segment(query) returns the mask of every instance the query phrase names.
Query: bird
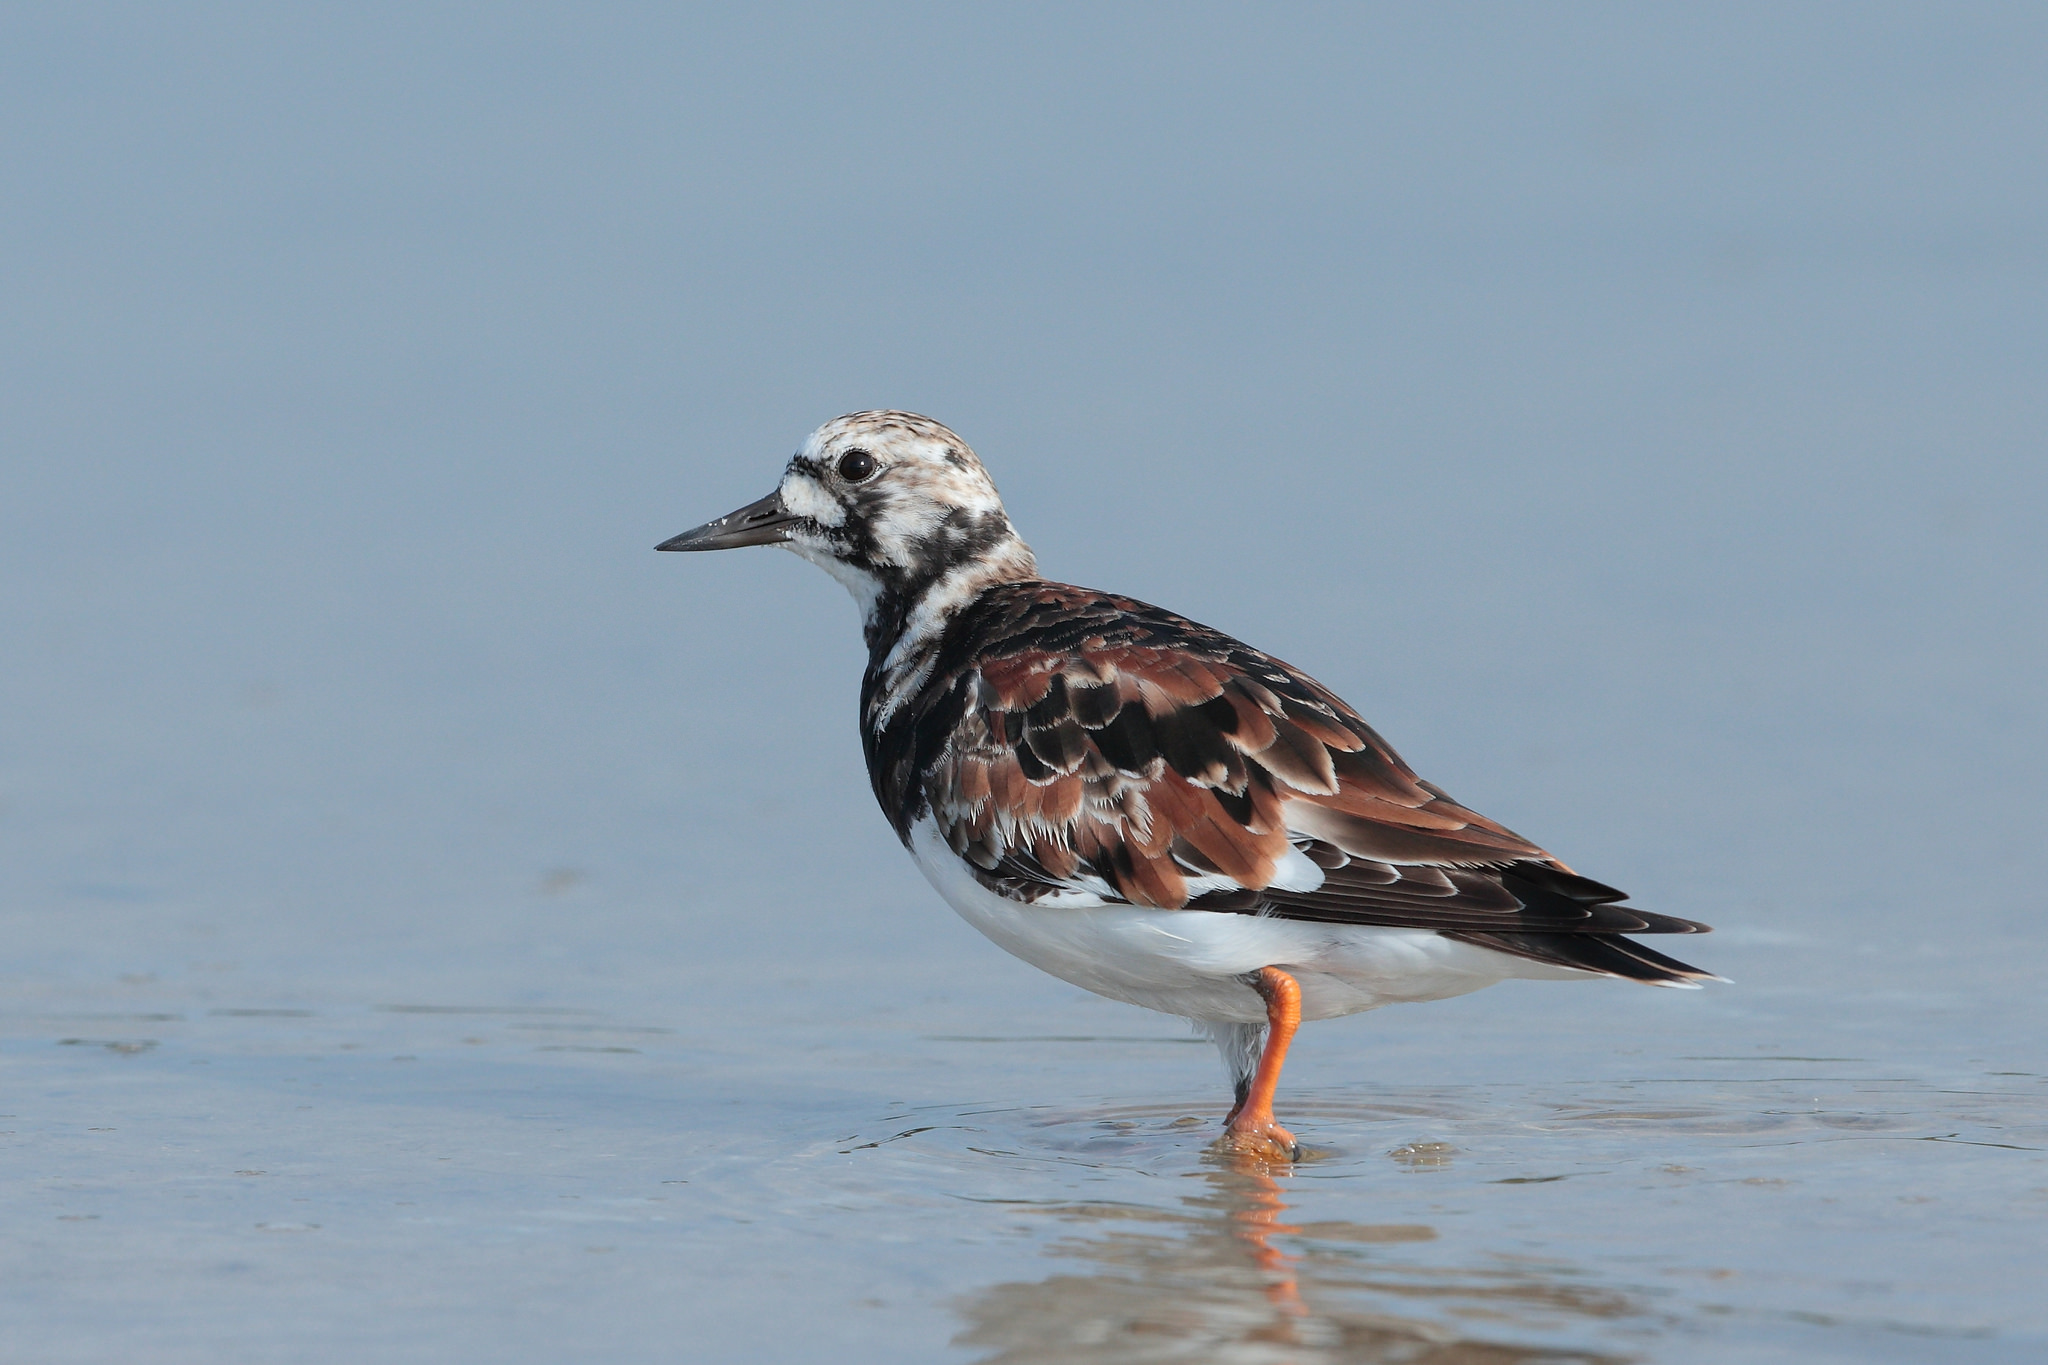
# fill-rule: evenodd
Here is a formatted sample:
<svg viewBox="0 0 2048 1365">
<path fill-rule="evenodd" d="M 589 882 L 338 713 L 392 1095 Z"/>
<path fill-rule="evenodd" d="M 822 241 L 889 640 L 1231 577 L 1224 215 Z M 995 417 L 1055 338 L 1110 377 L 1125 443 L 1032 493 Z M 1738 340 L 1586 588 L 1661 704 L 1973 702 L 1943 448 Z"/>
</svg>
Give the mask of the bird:
<svg viewBox="0 0 2048 1365">
<path fill-rule="evenodd" d="M 860 731 L 873 793 L 896 835 L 939 896 L 994 943 L 1057 978 L 1109 998 L 1189 1019 L 1218 1045 L 1234 1094 L 1217 1147 L 1258 1161 L 1293 1162 L 1302 1148 L 1273 1112 L 1280 1074 L 1298 1025 L 1401 1003 L 1451 998 L 1508 979 L 1618 979 L 1686 989 L 1720 977 L 1642 945 L 1630 935 L 1705 933 L 1707 925 L 1625 905 L 1625 893 L 1577 873 L 1542 848 L 1422 780 L 1347 702 L 1299 669 L 1217 630 L 1137 599 L 1043 578 L 980 459 L 949 427 L 917 413 L 875 409 L 838 416 L 809 434 L 768 496 L 656 545 L 664 552 L 779 545 L 826 570 L 854 596 L 869 656 L 860 688 Z"/>
</svg>

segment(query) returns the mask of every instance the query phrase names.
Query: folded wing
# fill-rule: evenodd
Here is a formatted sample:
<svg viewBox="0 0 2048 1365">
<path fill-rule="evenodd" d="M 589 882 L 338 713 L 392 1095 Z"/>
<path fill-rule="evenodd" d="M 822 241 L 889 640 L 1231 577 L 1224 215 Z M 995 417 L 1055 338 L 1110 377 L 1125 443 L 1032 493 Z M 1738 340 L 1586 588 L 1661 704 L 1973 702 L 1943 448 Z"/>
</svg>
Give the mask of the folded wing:
<svg viewBox="0 0 2048 1365">
<path fill-rule="evenodd" d="M 956 852 L 994 889 L 1020 901 L 1094 901 L 1258 914 L 1334 923 L 1429 929 L 1526 957 L 1646 980 L 1674 982 L 1708 975 L 1620 937 L 1625 933 L 1696 933 L 1706 926 L 1621 905 L 1624 893 L 1573 873 L 1544 850 L 1423 781 L 1347 705 L 1305 675 L 1226 636 L 1123 598 L 1118 612 L 1090 637 L 1038 639 L 1025 612 L 1008 638 L 961 663 L 947 704 L 922 718 L 947 730 L 917 743 L 923 802 Z"/>
</svg>

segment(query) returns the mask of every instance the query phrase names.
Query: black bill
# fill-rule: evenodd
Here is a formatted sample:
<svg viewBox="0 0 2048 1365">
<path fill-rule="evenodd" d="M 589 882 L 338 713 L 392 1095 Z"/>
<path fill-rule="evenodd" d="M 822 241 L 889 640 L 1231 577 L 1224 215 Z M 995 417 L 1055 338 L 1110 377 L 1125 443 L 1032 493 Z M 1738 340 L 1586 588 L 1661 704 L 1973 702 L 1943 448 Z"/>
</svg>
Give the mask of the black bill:
<svg viewBox="0 0 2048 1365">
<path fill-rule="evenodd" d="M 778 491 L 724 516 L 664 541 L 655 547 L 658 551 L 706 551 L 785 542 L 798 518 L 783 505 Z"/>
</svg>

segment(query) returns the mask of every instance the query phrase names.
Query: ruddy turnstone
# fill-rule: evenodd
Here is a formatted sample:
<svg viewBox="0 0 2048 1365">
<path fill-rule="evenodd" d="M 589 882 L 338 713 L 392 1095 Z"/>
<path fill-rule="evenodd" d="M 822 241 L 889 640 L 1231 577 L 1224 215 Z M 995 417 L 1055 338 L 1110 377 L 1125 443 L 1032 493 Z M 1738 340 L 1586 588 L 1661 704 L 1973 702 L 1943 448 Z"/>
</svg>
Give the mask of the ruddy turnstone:
<svg viewBox="0 0 2048 1365">
<path fill-rule="evenodd" d="M 888 820 L 931 884 L 970 923 L 1012 954 L 1093 993 L 1195 1020 L 1217 1042 L 1236 1089 L 1222 1144 L 1257 1157 L 1292 1159 L 1298 1147 L 1271 1111 L 1282 1063 L 1299 1022 L 1466 993 L 1508 978 L 1612 978 L 1687 987 L 1712 976 L 1624 936 L 1704 932 L 1706 925 L 1619 905 L 1625 893 L 1579 875 L 1536 845 L 1424 783 L 1345 701 L 1299 670 L 1218 631 L 1133 599 L 1043 579 L 976 454 L 945 425 L 912 413 L 868 410 L 839 417 L 812 432 L 769 496 L 657 546 L 675 552 L 780 544 L 822 567 L 852 592 L 870 655 L 861 690 L 861 729 L 873 790 Z"/>
</svg>

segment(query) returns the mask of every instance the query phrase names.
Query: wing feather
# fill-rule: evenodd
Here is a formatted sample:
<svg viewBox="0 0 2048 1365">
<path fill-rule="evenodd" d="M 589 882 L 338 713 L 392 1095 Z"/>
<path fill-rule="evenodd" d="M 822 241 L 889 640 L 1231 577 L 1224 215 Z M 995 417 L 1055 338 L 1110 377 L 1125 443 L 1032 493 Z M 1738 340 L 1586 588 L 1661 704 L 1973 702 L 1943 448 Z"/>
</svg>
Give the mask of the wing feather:
<svg viewBox="0 0 2048 1365">
<path fill-rule="evenodd" d="M 1234 640 L 1140 603 L 1049 583 L 1003 585 L 1016 594 L 989 608 L 1006 615 L 968 623 L 976 640 L 926 690 L 947 699 L 915 714 L 945 720 L 949 734 L 919 737 L 914 751 L 930 756 L 897 804 L 929 811 L 986 884 L 1021 901 L 1073 894 L 1152 907 L 1230 910 L 1336 923 L 1428 928 L 1525 956 L 1661 981 L 1684 967 L 1612 934 L 1696 932 L 1705 926 L 1616 904 L 1622 893 L 1572 873 L 1543 849 L 1427 784 L 1347 705 L 1307 676 Z M 1321 875 L 1321 885 L 1299 890 L 1300 868 L 1303 856 Z M 1589 940 L 1577 950 L 1557 946 L 1559 937 Z"/>
</svg>

